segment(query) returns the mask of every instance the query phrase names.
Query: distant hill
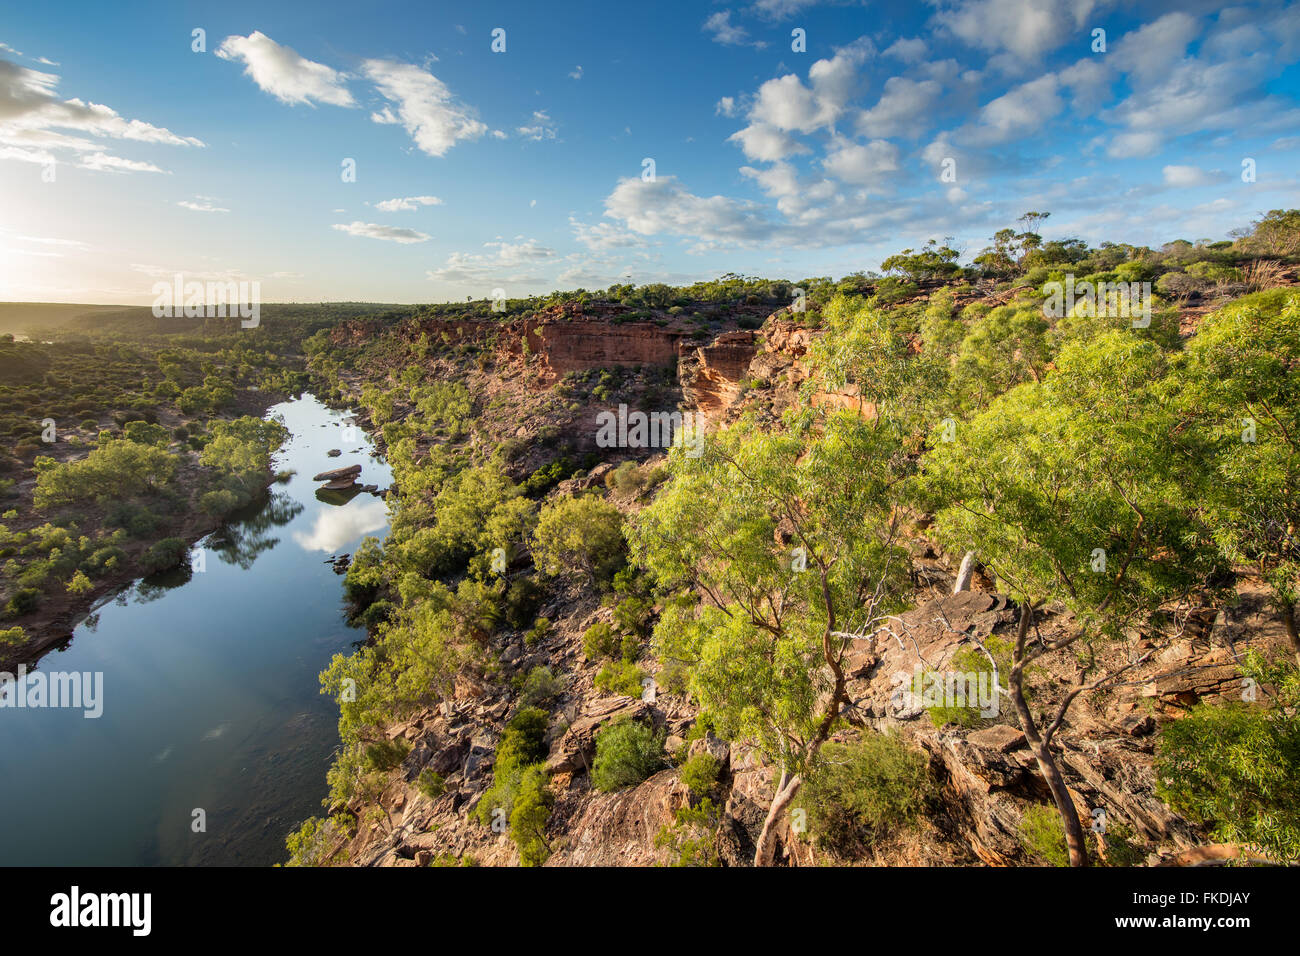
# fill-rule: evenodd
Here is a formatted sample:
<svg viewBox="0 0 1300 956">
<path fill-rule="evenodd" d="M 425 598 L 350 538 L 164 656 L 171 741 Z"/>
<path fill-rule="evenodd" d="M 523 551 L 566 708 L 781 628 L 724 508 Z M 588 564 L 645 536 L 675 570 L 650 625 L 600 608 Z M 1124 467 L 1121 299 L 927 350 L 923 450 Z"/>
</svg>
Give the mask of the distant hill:
<svg viewBox="0 0 1300 956">
<path fill-rule="evenodd" d="M 0 333 L 22 334 L 60 326 L 72 320 L 90 317 L 103 313 L 123 310 L 123 306 L 55 303 L 0 302 Z"/>
</svg>

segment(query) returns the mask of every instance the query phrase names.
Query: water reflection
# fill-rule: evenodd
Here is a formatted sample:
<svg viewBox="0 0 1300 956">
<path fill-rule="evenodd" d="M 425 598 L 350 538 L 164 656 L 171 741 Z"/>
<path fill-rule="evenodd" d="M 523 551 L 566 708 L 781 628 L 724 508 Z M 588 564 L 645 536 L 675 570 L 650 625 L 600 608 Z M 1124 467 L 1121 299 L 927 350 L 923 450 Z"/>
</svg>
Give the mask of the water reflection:
<svg viewBox="0 0 1300 956">
<path fill-rule="evenodd" d="M 347 507 L 322 510 L 317 516 L 310 530 L 306 532 L 294 531 L 291 537 L 305 550 L 333 554 L 360 536 L 384 527 L 387 522 L 387 506 L 380 500 L 374 499 L 367 502 L 358 502 Z"/>
</svg>

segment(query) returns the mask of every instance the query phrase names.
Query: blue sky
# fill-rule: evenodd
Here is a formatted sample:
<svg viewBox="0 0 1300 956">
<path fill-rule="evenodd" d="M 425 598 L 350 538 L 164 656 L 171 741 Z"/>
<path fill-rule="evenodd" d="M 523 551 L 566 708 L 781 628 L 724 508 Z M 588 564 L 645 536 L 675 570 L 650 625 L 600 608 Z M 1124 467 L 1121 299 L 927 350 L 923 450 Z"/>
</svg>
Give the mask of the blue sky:
<svg viewBox="0 0 1300 956">
<path fill-rule="evenodd" d="M 0 33 L 0 300 L 148 303 L 160 276 L 260 280 L 263 301 L 361 300 L 411 303 L 608 285 L 619 281 L 683 283 L 731 272 L 795 279 L 875 268 L 887 254 L 951 235 L 968 259 L 1029 208 L 1052 212 L 1043 235 L 1156 244 L 1175 238 L 1221 238 L 1272 208 L 1300 206 L 1300 7 L 1276 2 L 1241 4 L 1028 0 L 910 3 L 763 1 L 752 3 L 317 3 L 31 4 L 6 10 Z M 492 52 L 494 29 L 505 29 L 505 52 Z M 194 29 L 205 30 L 205 51 L 192 51 Z M 355 182 L 342 181 L 346 159 L 355 160 Z M 1242 181 L 1243 160 L 1253 160 L 1254 181 Z"/>
</svg>

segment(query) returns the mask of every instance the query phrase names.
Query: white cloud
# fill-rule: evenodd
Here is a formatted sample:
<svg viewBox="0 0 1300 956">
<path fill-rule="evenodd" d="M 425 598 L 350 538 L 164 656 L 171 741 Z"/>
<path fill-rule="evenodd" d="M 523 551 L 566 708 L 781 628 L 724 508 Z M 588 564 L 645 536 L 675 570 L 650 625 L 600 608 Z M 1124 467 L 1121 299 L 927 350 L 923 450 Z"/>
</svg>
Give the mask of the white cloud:
<svg viewBox="0 0 1300 956">
<path fill-rule="evenodd" d="M 751 45 L 758 49 L 764 48 L 767 44 L 762 41 L 752 41 L 748 32 L 744 27 L 731 23 L 731 11 L 725 10 L 713 13 L 705 22 L 702 29 L 710 34 L 713 42 L 730 46 Z"/>
<path fill-rule="evenodd" d="M 622 178 L 605 201 L 606 216 L 626 224 L 627 228 L 642 235 L 668 234 L 683 235 L 707 241 L 752 242 L 771 236 L 773 226 L 759 205 L 722 196 L 703 197 L 692 194 L 672 176 L 659 176 L 649 183 L 639 178 Z"/>
<path fill-rule="evenodd" d="M 442 268 L 428 271 L 427 276 L 430 280 L 462 283 L 522 283 L 543 281 L 532 271 L 540 265 L 557 261 L 561 258 L 554 249 L 541 245 L 536 239 L 526 239 L 519 242 L 494 241 L 483 244 L 490 251 L 484 254 L 452 253 Z"/>
<path fill-rule="evenodd" d="M 422 206 L 442 205 L 442 201 L 438 196 L 419 196 L 395 198 L 374 203 L 374 208 L 387 212 L 406 211 L 413 211 Z"/>
<path fill-rule="evenodd" d="M 1226 181 L 1228 177 L 1222 170 L 1207 171 L 1192 165 L 1165 165 L 1162 170 L 1163 180 L 1166 185 L 1178 188 L 1204 186 Z"/>
<path fill-rule="evenodd" d="M 888 174 L 896 172 L 899 167 L 899 152 L 897 147 L 886 140 L 875 140 L 865 144 L 855 144 L 843 139 L 834 144 L 823 161 L 823 166 L 827 173 L 846 183 L 864 186 L 877 186 Z"/>
<path fill-rule="evenodd" d="M 729 137 L 729 141 L 737 142 L 741 147 L 746 157 L 752 160 L 769 162 L 783 159 L 791 155 L 810 152 L 808 148 L 797 141 L 787 133 L 763 123 L 754 123 Z"/>
<path fill-rule="evenodd" d="M 1059 82 L 1055 74 L 1049 73 L 1018 86 L 986 104 L 980 111 L 975 125 L 967 135 L 971 143 L 978 146 L 1004 142 L 1037 130 L 1059 113 L 1064 105 L 1059 95 Z"/>
<path fill-rule="evenodd" d="M 858 67 L 870 53 L 870 45 L 860 42 L 837 51 L 834 57 L 816 61 L 809 70 L 807 87 L 794 73 L 769 80 L 760 86 L 749 114 L 750 120 L 788 131 L 809 132 L 833 125 L 844 112 L 859 83 Z"/>
<path fill-rule="evenodd" d="M 568 74 L 569 77 L 575 80 L 581 80 L 583 76 L 583 68 L 581 65 L 577 65 L 573 71 Z"/>
<path fill-rule="evenodd" d="M 77 153 L 80 167 L 94 170 L 164 172 L 152 163 L 121 158 L 106 153 L 102 139 L 107 138 L 154 144 L 203 147 L 203 142 L 139 120 L 127 120 L 107 106 L 77 99 L 59 100 L 55 93 L 58 76 L 30 69 L 0 59 L 0 157 L 44 164 L 57 162 L 57 150 Z M 80 135 L 70 135 L 57 130 L 71 130 Z"/>
<path fill-rule="evenodd" d="M 900 38 L 884 50 L 882 55 L 896 58 L 906 63 L 916 63 L 922 60 L 926 54 L 928 49 L 927 44 L 921 38 Z"/>
<path fill-rule="evenodd" d="M 424 242 L 431 238 L 428 234 L 411 229 L 357 221 L 347 224 L 334 224 L 332 228 L 353 236 L 377 239 L 406 244 Z"/>
<path fill-rule="evenodd" d="M 643 238 L 627 230 L 606 222 L 587 224 L 570 217 L 569 224 L 573 230 L 575 240 L 593 250 L 607 250 L 615 248 L 637 246 L 645 244 Z"/>
<path fill-rule="evenodd" d="M 552 119 L 545 110 L 537 110 L 532 113 L 532 125 L 517 126 L 516 132 L 519 136 L 533 141 L 552 140 L 557 138 L 557 127 Z"/>
<path fill-rule="evenodd" d="M 1109 4 L 1086 0 L 976 0 L 972 2 L 949 6 L 937 12 L 933 19 L 936 24 L 970 45 L 985 50 L 997 52 L 1004 51 L 1016 57 L 1034 60 L 1074 38 L 1077 29 L 1087 23 L 1096 11 Z M 1012 65 L 1012 60 L 1003 60 L 1004 65 Z"/>
<path fill-rule="evenodd" d="M 218 58 L 245 63 L 245 72 L 259 88 L 288 105 L 322 103 L 343 107 L 356 106 L 355 100 L 344 84 L 345 75 L 325 65 L 305 59 L 290 47 L 281 45 L 258 30 L 246 37 L 237 35 L 228 36 L 216 51 Z"/>
<path fill-rule="evenodd" d="M 871 137 L 885 137 L 910 134 L 919 135 L 923 128 L 918 119 L 926 114 L 937 100 L 942 90 L 940 84 L 934 80 L 917 81 L 904 77 L 895 76 L 886 81 L 882 95 L 875 106 L 862 112 L 858 118 L 858 129 L 864 134 Z"/>
<path fill-rule="evenodd" d="M 727 117 L 734 117 L 736 110 L 736 100 L 732 97 L 721 97 L 715 107 L 715 115 L 721 115 Z"/>
<path fill-rule="evenodd" d="M 228 213 L 229 209 L 216 206 L 213 201 L 204 197 L 195 197 L 195 200 L 183 200 L 178 202 L 177 205 L 190 210 L 200 212 Z"/>
<path fill-rule="evenodd" d="M 488 128 L 472 114 L 471 109 L 458 101 L 444 83 L 428 72 L 413 65 L 385 59 L 369 59 L 362 64 L 363 72 L 396 110 L 389 107 L 372 114 L 371 119 L 377 123 L 402 125 L 420 150 L 428 155 L 441 157 L 459 141 L 480 138 Z"/>
</svg>

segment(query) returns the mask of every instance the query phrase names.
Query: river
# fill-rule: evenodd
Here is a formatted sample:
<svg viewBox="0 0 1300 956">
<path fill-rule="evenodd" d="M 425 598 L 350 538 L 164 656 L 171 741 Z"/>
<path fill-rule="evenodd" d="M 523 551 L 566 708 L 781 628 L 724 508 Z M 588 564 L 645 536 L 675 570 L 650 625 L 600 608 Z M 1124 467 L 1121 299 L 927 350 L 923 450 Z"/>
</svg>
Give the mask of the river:
<svg viewBox="0 0 1300 956">
<path fill-rule="evenodd" d="M 345 417 L 308 395 L 274 406 L 293 436 L 276 456 L 276 468 L 297 470 L 288 483 L 272 485 L 270 499 L 201 541 L 202 568 L 143 580 L 97 607 L 64 650 L 46 654 L 38 666 L 45 671 L 102 673 L 103 716 L 91 719 L 72 709 L 0 709 L 0 865 L 268 865 L 285 860 L 284 837 L 308 816 L 322 813 L 326 772 L 337 744 L 337 705 L 320 694 L 318 675 L 336 652 L 348 653 L 365 632 L 345 625 L 342 613 L 342 580 L 325 561 L 330 555 L 354 551 L 365 535 L 384 536 L 389 518 L 384 500 L 368 494 L 322 501 L 311 478 L 317 471 L 362 464 L 361 482 L 388 487 L 392 475 L 359 427 L 346 432 Z"/>
</svg>

